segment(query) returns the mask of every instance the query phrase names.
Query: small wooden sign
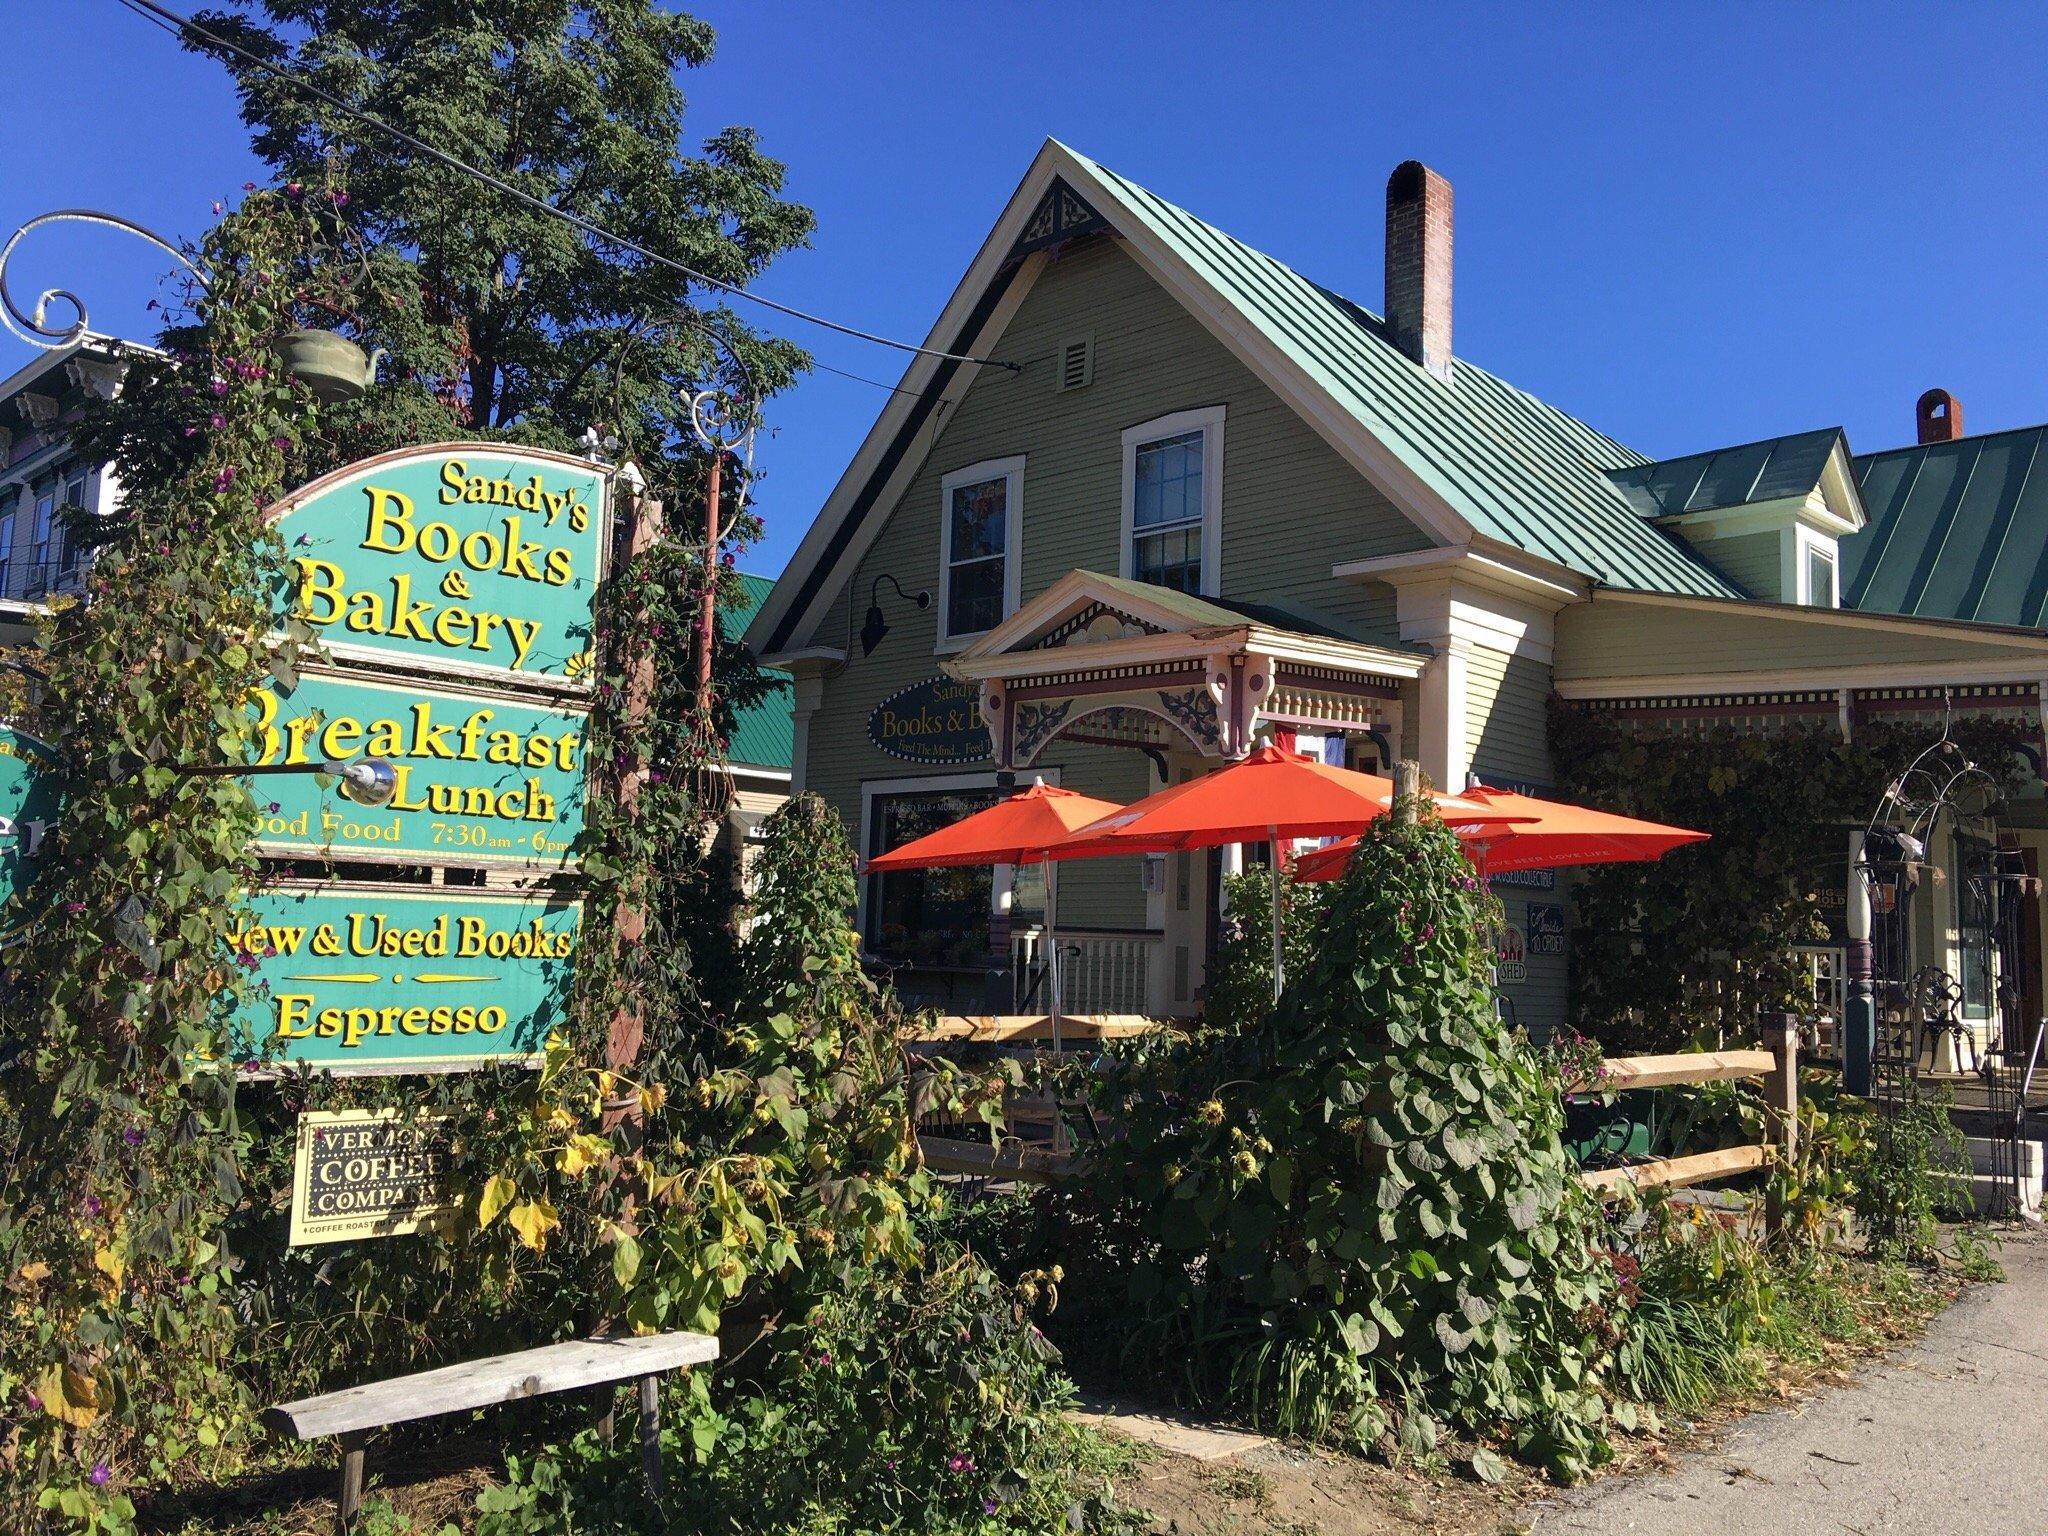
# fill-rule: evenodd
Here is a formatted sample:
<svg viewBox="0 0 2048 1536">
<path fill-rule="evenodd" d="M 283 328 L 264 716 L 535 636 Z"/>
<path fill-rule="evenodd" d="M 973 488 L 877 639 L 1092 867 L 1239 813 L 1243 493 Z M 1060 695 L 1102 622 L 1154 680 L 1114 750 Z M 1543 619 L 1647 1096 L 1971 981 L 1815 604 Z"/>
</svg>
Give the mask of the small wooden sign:
<svg viewBox="0 0 2048 1536">
<path fill-rule="evenodd" d="M 402 1117 L 398 1109 L 304 1112 L 298 1122 L 289 1245 L 298 1246 L 411 1233 L 454 1216 L 462 1207 L 449 1188 L 444 1116 L 421 1114 Z"/>
</svg>

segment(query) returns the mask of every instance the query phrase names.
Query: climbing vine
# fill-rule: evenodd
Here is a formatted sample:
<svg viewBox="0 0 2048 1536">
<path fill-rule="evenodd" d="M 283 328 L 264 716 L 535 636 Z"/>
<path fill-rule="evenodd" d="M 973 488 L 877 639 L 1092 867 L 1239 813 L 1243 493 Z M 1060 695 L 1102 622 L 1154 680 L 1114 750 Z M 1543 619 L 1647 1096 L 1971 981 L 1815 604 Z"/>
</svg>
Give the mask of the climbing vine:
<svg viewBox="0 0 2048 1536">
<path fill-rule="evenodd" d="M 1295 1434 L 1430 1452 L 1446 1425 L 1480 1440 L 1474 1468 L 1498 1476 L 1502 1451 L 1572 1478 L 1606 1457 L 1605 1404 L 1594 1383 L 1607 1345 L 1598 1321 L 1609 1298 L 1600 1222 L 1561 1145 L 1559 1081 L 1495 1012 L 1484 939 L 1492 908 L 1449 831 L 1428 815 L 1420 825 L 1375 822 L 1329 897 L 1314 957 L 1244 1029 L 1136 1047 L 1108 1078 L 1102 1108 L 1127 1131 L 1122 1156 L 1102 1159 L 1091 1193 L 1112 1253 L 1123 1255 L 1125 1364 L 1165 1368 L 1181 1393 Z"/>
<path fill-rule="evenodd" d="M 1746 1027 L 1761 1011 L 1810 1007 L 1793 947 L 1821 941 L 1820 892 L 1846 875 L 1846 828 L 1867 822 L 1889 782 L 1942 730 L 1941 722 L 1864 721 L 1848 742 L 1834 724 L 1790 724 L 1765 733 L 1722 726 L 1688 734 L 1632 730 L 1613 715 L 1560 704 L 1552 706 L 1551 745 L 1566 800 L 1709 832 L 1710 840 L 1677 850 L 1658 862 L 1591 869 L 1574 891 L 1573 1023 L 1617 1054 L 1674 1049 Z M 2015 719 L 1963 715 L 1951 729 L 1963 752 L 2010 793 L 2028 770 L 2023 749 L 2038 750 L 2038 733 Z"/>
<path fill-rule="evenodd" d="M 175 431 L 147 474 L 128 476 L 122 508 L 77 601 L 57 600 L 21 663 L 35 680 L 14 705 L 58 749 L 66 802 L 36 879 L 4 915 L 16 938 L 4 951 L 5 1068 L 0 1080 L 0 1386 L 0 1526 L 26 1527 L 41 1510 L 79 1519 L 124 1518 L 124 1484 L 173 1476 L 248 1428 L 232 1363 L 237 1325 L 228 1303 L 236 1257 L 222 1230 L 244 1193 L 240 1168 L 250 1140 L 235 1087 L 228 1022 L 245 993 L 244 966 L 223 942 L 259 872 L 246 847 L 257 813 L 249 792 L 230 779 L 189 775 L 180 768 L 240 760 L 245 697 L 269 675 L 289 676 L 312 635 L 296 618 L 272 634 L 284 555 L 266 520 L 297 444 L 319 417 L 306 391 L 280 376 L 268 343 L 320 297 L 329 208 L 299 193 L 256 193 L 192 253 L 206 280 L 188 291 L 189 321 L 152 374 L 152 410 Z"/>
</svg>

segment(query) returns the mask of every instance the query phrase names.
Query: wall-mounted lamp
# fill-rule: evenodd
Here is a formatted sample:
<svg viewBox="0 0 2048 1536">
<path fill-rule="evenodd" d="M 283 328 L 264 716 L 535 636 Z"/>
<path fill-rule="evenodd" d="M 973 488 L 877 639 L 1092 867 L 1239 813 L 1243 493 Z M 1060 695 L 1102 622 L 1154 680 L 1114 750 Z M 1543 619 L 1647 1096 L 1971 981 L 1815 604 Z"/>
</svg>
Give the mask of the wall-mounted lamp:
<svg viewBox="0 0 2048 1536">
<path fill-rule="evenodd" d="M 864 657 L 871 656 L 890 629 L 877 599 L 879 583 L 888 581 L 899 597 L 908 597 L 920 610 L 929 609 L 932 598 L 930 590 L 920 590 L 914 594 L 906 594 L 897 579 L 889 573 L 881 573 L 871 582 L 870 600 L 859 636 Z"/>
</svg>

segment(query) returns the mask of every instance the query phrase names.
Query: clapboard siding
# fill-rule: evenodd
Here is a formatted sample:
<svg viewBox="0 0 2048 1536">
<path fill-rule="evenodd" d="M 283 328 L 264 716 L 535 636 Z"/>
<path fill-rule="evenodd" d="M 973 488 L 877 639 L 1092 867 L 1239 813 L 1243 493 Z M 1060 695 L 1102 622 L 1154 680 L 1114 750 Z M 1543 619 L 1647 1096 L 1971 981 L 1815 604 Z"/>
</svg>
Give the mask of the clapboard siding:
<svg viewBox="0 0 2048 1536">
<path fill-rule="evenodd" d="M 941 481 L 947 473 L 985 460 L 1024 455 L 1021 597 L 1027 601 L 1074 568 L 1118 572 L 1123 428 L 1180 410 L 1220 404 L 1226 407 L 1221 588 L 1226 596 L 1274 604 L 1358 639 L 1387 643 L 1398 639 L 1391 588 L 1332 579 L 1333 563 L 1425 548 L 1430 542 L 1137 266 L 1115 240 L 1103 238 L 1085 244 L 1045 269 L 992 353 L 1026 364 L 1020 374 L 984 370 L 960 403 L 931 430 L 921 466 L 867 554 L 802 643 L 847 649 L 848 664 L 825 682 L 821 706 L 811 721 L 806 783 L 836 807 L 859 836 L 862 782 L 944 772 L 901 762 L 875 751 L 865 734 L 868 714 L 887 694 L 939 672 L 937 604 L 922 613 L 883 586 L 880 598 L 892 629 L 872 658 L 861 657 L 855 634 L 877 574 L 893 574 L 908 591 L 937 590 Z M 1064 916 L 1079 925 L 1142 926 L 1144 909 L 1134 860 L 1069 870 Z M 1139 754 L 1055 745 L 1046 755 L 1068 787 L 1126 801 L 1145 792 L 1146 760 Z M 1053 362 L 1061 342 L 1086 332 L 1095 338 L 1093 383 L 1065 393 L 1054 389 Z"/>
<path fill-rule="evenodd" d="M 1783 536 L 1776 530 L 1695 542 L 1700 554 L 1757 598 L 1774 601 L 1779 599 L 1783 583 L 1782 552 Z"/>
<path fill-rule="evenodd" d="M 1485 782 L 1548 785 L 1553 782 L 1548 744 L 1547 703 L 1551 689 L 1550 667 L 1531 659 L 1477 646 L 1466 655 L 1467 754 L 1473 772 Z"/>
<path fill-rule="evenodd" d="M 1559 683 L 1619 678 L 1816 667 L 1973 660 L 1995 663 L 2031 656 L 2048 659 L 2041 650 L 1936 634 L 1901 632 L 1857 619 L 1794 619 L 1761 606 L 1673 607 L 1615 599 L 1602 599 L 1565 608 L 1558 616 L 1554 675 Z"/>
</svg>

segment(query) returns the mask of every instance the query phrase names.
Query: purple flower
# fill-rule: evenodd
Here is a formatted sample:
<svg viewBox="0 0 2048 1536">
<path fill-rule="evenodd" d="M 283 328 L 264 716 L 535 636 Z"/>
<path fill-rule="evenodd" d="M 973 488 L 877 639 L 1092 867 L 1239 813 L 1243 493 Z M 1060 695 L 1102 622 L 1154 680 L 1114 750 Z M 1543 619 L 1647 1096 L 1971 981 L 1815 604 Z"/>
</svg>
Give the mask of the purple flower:
<svg viewBox="0 0 2048 1536">
<path fill-rule="evenodd" d="M 236 468 L 232 464 L 220 470 L 214 478 L 213 487 L 216 492 L 224 491 L 231 485 L 236 475 Z"/>
<path fill-rule="evenodd" d="M 88 1482 L 96 1488 L 105 1485 L 110 1477 L 110 1470 L 106 1462 L 95 1462 L 88 1474 Z M 219 205 L 215 204 L 215 211 L 219 212 Z"/>
<path fill-rule="evenodd" d="M 128 1126 L 122 1133 L 124 1142 L 131 1147 L 140 1145 L 144 1139 L 142 1131 L 136 1127 Z"/>
<path fill-rule="evenodd" d="M 211 393 L 218 397 L 227 394 L 228 386 L 226 379 L 217 378 L 211 381 L 210 387 Z"/>
<path fill-rule="evenodd" d="M 223 430 L 227 424 L 224 415 L 216 413 L 209 418 L 209 426 L 214 430 Z"/>
<path fill-rule="evenodd" d="M 992 1498 L 985 1498 L 983 1502 L 982 1509 L 984 1514 L 992 1516 L 997 1512 L 997 1507 L 996 1501 Z"/>
<path fill-rule="evenodd" d="M 101 1215 L 103 1207 L 97 1196 L 89 1194 L 85 1197 L 83 1208 L 87 1216 L 95 1219 Z"/>
<path fill-rule="evenodd" d="M 276 436 L 272 441 L 274 447 L 281 451 L 288 451 L 291 445 L 289 438 L 282 436 Z"/>
<path fill-rule="evenodd" d="M 269 813 L 275 813 L 279 811 L 280 807 L 279 801 L 270 801 L 267 808 Z"/>
<path fill-rule="evenodd" d="M 243 190 L 248 191 L 252 191 L 256 190 L 257 185 L 254 181 L 243 182 Z"/>
<path fill-rule="evenodd" d="M 44 1404 L 38 1394 L 31 1390 L 25 1393 L 26 1405 L 31 1412 L 40 1412 Z"/>
<path fill-rule="evenodd" d="M 211 204 L 211 212 L 218 217 L 223 211 L 223 203 L 219 200 L 214 200 Z"/>
</svg>

